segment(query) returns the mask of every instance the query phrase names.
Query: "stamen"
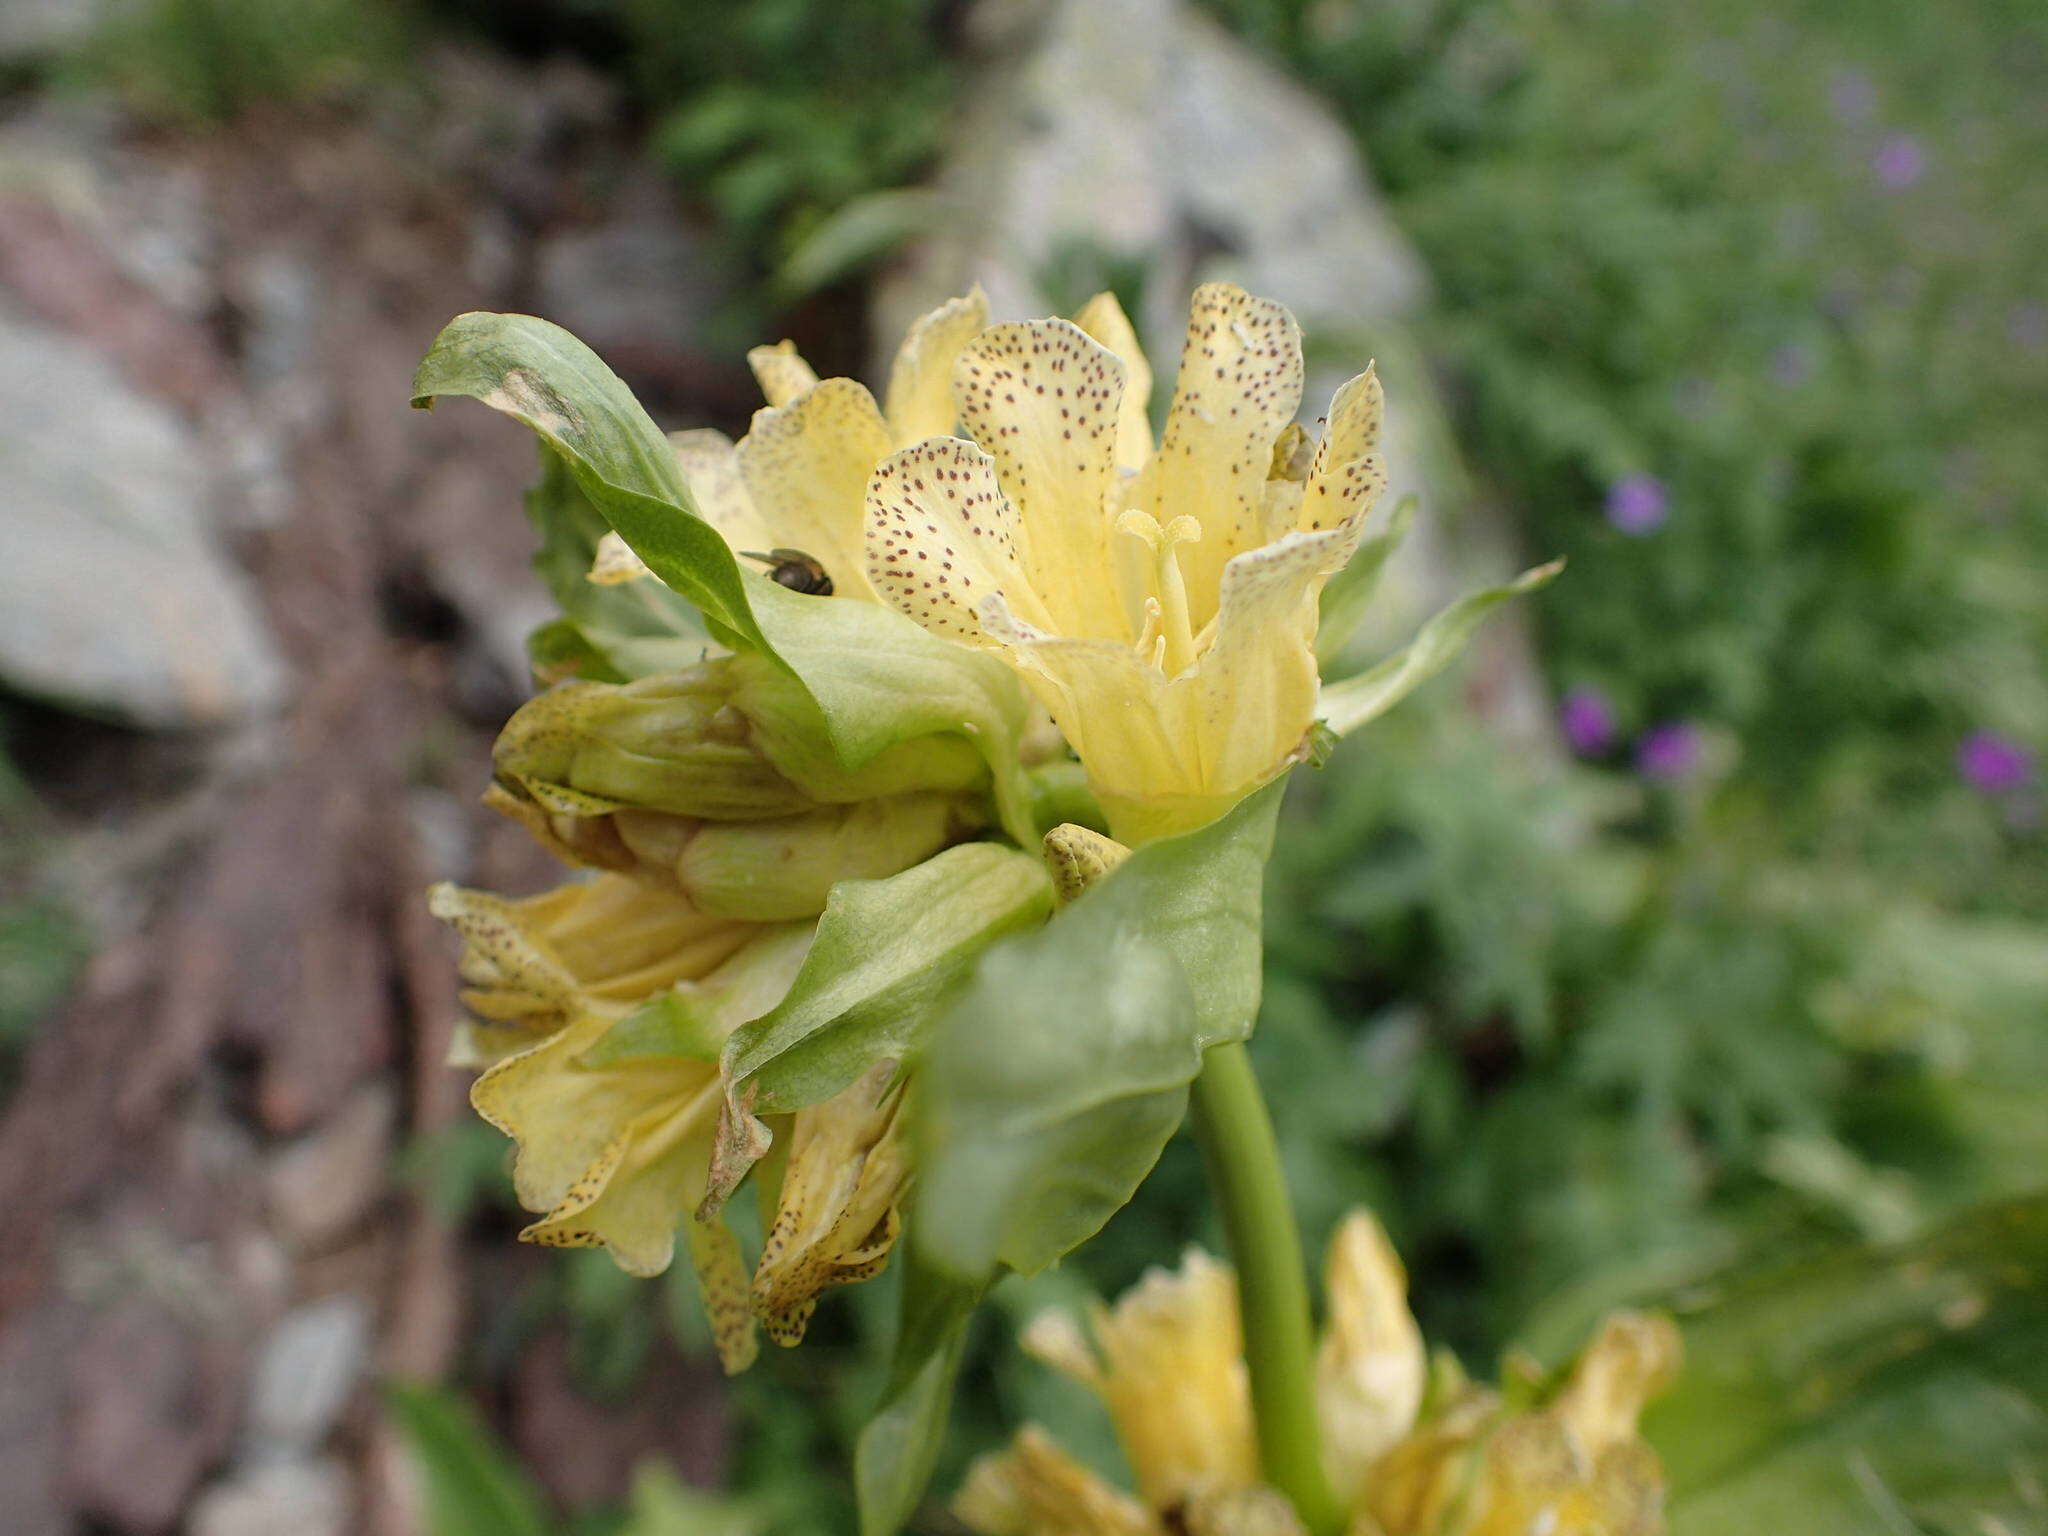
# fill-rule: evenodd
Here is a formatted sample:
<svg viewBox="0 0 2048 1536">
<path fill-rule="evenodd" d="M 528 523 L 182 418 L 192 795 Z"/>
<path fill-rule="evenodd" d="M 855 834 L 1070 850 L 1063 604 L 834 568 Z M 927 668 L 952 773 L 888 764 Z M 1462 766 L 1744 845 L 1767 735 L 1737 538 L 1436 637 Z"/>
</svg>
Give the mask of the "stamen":
<svg viewBox="0 0 2048 1536">
<path fill-rule="evenodd" d="M 1169 676 L 1176 675 L 1193 662 L 1196 651 L 1177 547 L 1201 539 L 1200 522 L 1188 515 L 1177 516 L 1163 528 L 1151 514 L 1135 509 L 1120 514 L 1115 528 L 1146 543 L 1152 556 L 1150 572 L 1152 595 L 1146 599 L 1142 636 L 1156 639 L 1155 664 Z M 1147 641 L 1141 638 L 1141 651 Z"/>
</svg>

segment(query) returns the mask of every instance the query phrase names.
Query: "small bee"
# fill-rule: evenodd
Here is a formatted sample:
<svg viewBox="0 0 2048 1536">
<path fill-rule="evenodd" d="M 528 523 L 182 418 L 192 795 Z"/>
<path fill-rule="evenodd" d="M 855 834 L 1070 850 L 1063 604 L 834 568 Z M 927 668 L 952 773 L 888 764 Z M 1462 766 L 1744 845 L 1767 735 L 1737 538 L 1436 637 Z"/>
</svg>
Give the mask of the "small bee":
<svg viewBox="0 0 2048 1536">
<path fill-rule="evenodd" d="M 831 596 L 834 590 L 832 579 L 815 558 L 801 551 L 787 548 L 777 548 L 767 552 L 744 552 L 746 557 L 767 563 L 771 567 L 767 575 L 771 580 L 793 591 L 808 595 Z"/>
</svg>

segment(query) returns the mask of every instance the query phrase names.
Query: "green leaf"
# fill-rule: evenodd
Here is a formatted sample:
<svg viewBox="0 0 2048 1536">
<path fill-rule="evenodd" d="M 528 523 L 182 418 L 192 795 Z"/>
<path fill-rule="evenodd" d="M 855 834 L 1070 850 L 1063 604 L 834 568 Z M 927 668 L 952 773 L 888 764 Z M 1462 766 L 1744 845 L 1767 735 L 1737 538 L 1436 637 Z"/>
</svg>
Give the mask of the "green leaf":
<svg viewBox="0 0 2048 1536">
<path fill-rule="evenodd" d="M 685 668 L 701 660 L 711 644 L 702 620 L 688 602 L 660 581 L 643 579 L 607 586 L 588 580 L 597 545 L 610 526 L 577 481 L 568 459 L 542 444 L 540 481 L 526 495 L 527 512 L 542 538 L 533 563 L 565 617 L 540 628 L 528 644 L 537 669 L 551 678 L 572 676 L 595 681 L 622 681 Z"/>
<path fill-rule="evenodd" d="M 1399 549 L 1413 525 L 1420 503 L 1412 494 L 1399 500 L 1381 529 L 1362 541 L 1346 566 L 1327 582 L 1320 597 L 1319 616 L 1315 650 L 1319 664 L 1326 667 L 1336 660 L 1365 617 L 1390 557 Z"/>
<path fill-rule="evenodd" d="M 914 1237 L 908 1242 L 896 1350 L 882 1402 L 859 1437 L 854 1460 L 861 1536 L 894 1536 L 916 1511 L 942 1446 L 968 1324 L 987 1286 L 953 1278 L 924 1258 Z"/>
<path fill-rule="evenodd" d="M 566 459 L 576 482 L 601 514 L 658 576 L 730 637 L 753 648 L 773 651 L 760 632 L 749 599 L 749 583 L 765 589 L 773 584 L 742 571 L 720 535 L 697 514 L 671 446 L 620 379 L 588 347 L 560 327 L 531 316 L 470 312 L 450 322 L 432 344 L 413 381 L 413 405 L 425 409 L 444 396 L 470 397 L 526 423 Z"/>
<path fill-rule="evenodd" d="M 995 804 L 1005 831 L 1020 843 L 1035 844 L 1030 792 L 1020 761 L 1019 744 L 1028 720 L 1027 700 L 1010 669 L 995 657 L 934 637 L 896 611 L 865 602 L 817 600 L 762 581 L 756 609 L 794 686 L 762 667 L 753 668 L 738 703 L 758 723 L 782 714 L 791 727 L 780 734 L 791 742 L 801 735 L 793 726 L 807 710 L 822 709 L 826 738 L 840 763 L 859 768 L 890 746 L 930 733 L 960 734 L 972 741 L 990 767 Z"/>
<path fill-rule="evenodd" d="M 736 1090 L 758 1084 L 754 1108 L 763 1113 L 794 1110 L 830 1097 L 883 1060 L 902 1060 L 917 1046 L 937 1005 L 988 944 L 1008 934 L 1040 924 L 1052 908 L 1051 884 L 1040 859 L 1003 846 L 973 842 L 944 851 L 916 867 L 884 879 L 842 881 L 833 888 L 807 960 L 780 1006 L 735 1031 L 726 1046 L 723 1069 Z"/>
<path fill-rule="evenodd" d="M 864 194 L 830 214 L 806 236 L 775 274 L 771 284 L 780 302 L 787 303 L 809 295 L 886 256 L 936 224 L 944 208 L 940 195 L 926 188 L 889 188 Z"/>
<path fill-rule="evenodd" d="M 1034 1274 L 1095 1233 L 1134 1193 L 1183 1117 L 1189 1086 L 1209 1045 L 1248 1037 L 1260 998 L 1260 888 L 1283 784 L 1275 783 L 1208 828 L 1140 848 L 1117 871 L 1038 932 L 993 947 L 936 1027 L 918 1087 L 921 1171 L 914 1225 L 933 1260 L 961 1278 L 986 1279 L 1001 1265 Z"/>
<path fill-rule="evenodd" d="M 2048 1463 L 2048 1194 L 1976 1209 L 1931 1235 L 1882 1250 L 1854 1247 L 1685 1298 L 1686 1365 L 1672 1394 L 1652 1406 L 1644 1425 L 1671 1478 L 1671 1536 L 1731 1536 L 1775 1528 L 1812 1536 L 1852 1536 L 1889 1531 L 1968 1536 L 2042 1529 L 2048 1512 L 2039 1473 Z"/>
<path fill-rule="evenodd" d="M 1547 585 L 1564 567 L 1560 560 L 1528 570 L 1510 583 L 1465 595 L 1432 617 L 1407 647 L 1363 673 L 1322 689 L 1318 710 L 1320 719 L 1338 736 L 1345 735 L 1390 709 L 1455 658 L 1485 618 L 1503 602 Z"/>
<path fill-rule="evenodd" d="M 784 707 L 822 735 L 843 767 L 859 768 L 885 748 L 920 735 L 943 731 L 968 735 L 989 763 L 1003 826 L 1020 841 L 1030 837 L 1028 802 L 1015 746 L 1027 716 L 1023 692 L 1003 662 L 937 638 L 893 610 L 862 602 L 826 601 L 791 591 L 739 566 L 721 536 L 696 513 L 670 445 L 624 385 L 589 348 L 561 328 L 529 316 L 473 313 L 459 316 L 437 337 L 414 380 L 414 405 L 425 408 L 444 395 L 471 397 L 527 423 L 562 456 L 584 497 L 668 587 L 694 605 L 720 643 L 759 654 L 784 671 L 794 684 L 783 691 Z"/>
<path fill-rule="evenodd" d="M 535 1484 L 495 1441 L 469 1404 L 442 1388 L 424 1383 L 390 1385 L 386 1395 L 388 1407 L 421 1470 L 427 1505 L 428 1536 L 547 1536 L 554 1523 Z"/>
</svg>

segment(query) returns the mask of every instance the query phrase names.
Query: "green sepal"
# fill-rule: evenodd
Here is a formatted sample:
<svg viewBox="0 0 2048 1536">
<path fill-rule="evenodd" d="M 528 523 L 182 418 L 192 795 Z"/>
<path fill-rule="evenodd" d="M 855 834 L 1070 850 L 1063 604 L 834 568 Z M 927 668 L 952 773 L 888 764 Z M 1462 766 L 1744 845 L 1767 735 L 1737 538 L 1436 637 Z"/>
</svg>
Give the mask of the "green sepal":
<svg viewBox="0 0 2048 1536">
<path fill-rule="evenodd" d="M 842 767 L 855 770 L 889 746 L 926 733 L 967 735 L 989 763 L 1003 826 L 1021 842 L 1030 839 L 1028 800 L 1016 754 L 1027 713 L 1022 689 L 1001 661 L 931 636 L 902 614 L 869 603 L 821 599 L 790 591 L 739 565 L 719 533 L 698 514 L 670 445 L 619 378 L 586 346 L 560 327 L 529 316 L 473 312 L 453 319 L 434 341 L 413 382 L 413 405 L 424 409 L 445 396 L 470 397 L 523 421 L 565 460 L 576 484 L 602 517 L 667 586 L 696 607 L 717 643 L 768 657 L 797 681 L 785 706 L 806 715 L 803 729 L 822 736 Z"/>
<path fill-rule="evenodd" d="M 895 1536 L 916 1512 L 942 1447 L 968 1325 L 987 1287 L 952 1277 L 921 1254 L 914 1232 L 903 1255 L 904 1274 L 897 1339 L 889 1381 L 880 1404 L 860 1434 L 855 1455 L 856 1496 L 861 1536 Z"/>
<path fill-rule="evenodd" d="M 1276 782 L 1209 827 L 1144 846 L 1040 931 L 993 947 L 938 1022 L 919 1078 L 919 1181 L 914 1225 L 933 1260 L 963 1280 L 986 1280 L 1001 1266 L 1035 1274 L 1092 1235 L 1130 1198 L 1183 1118 L 1189 1088 L 1208 1046 L 1249 1036 L 1260 998 L 1260 889 L 1283 785 Z"/>
<path fill-rule="evenodd" d="M 992 941 L 1044 922 L 1053 905 L 1049 878 L 1039 858 L 997 844 L 968 842 L 886 879 L 842 882 L 833 888 L 803 968 L 778 1008 L 734 1031 L 724 1051 L 724 1071 L 736 1091 L 755 1087 L 759 1112 L 793 1111 L 832 1096 L 883 1060 L 902 1060 L 916 1049 L 938 1003 Z"/>
<path fill-rule="evenodd" d="M 576 1059 L 581 1066 L 597 1069 L 631 1059 L 668 1058 L 717 1061 L 725 1042 L 725 1028 L 720 1013 L 723 995 L 675 988 L 652 999 L 615 1023 L 599 1040 Z"/>
<path fill-rule="evenodd" d="M 1393 508 L 1384 525 L 1362 540 L 1345 567 L 1327 582 L 1319 598 L 1319 618 L 1315 646 L 1318 663 L 1325 668 L 1336 660 L 1367 614 L 1389 559 L 1401 547 L 1415 520 L 1419 504 L 1415 495 L 1404 496 Z"/>
<path fill-rule="evenodd" d="M 1508 600 L 1545 587 L 1564 567 L 1560 560 L 1526 571 L 1509 583 L 1467 594 L 1431 617 L 1408 646 L 1362 673 L 1322 688 L 1318 704 L 1318 717 L 1336 736 L 1344 736 L 1390 709 L 1453 660 L 1492 611 Z"/>
</svg>

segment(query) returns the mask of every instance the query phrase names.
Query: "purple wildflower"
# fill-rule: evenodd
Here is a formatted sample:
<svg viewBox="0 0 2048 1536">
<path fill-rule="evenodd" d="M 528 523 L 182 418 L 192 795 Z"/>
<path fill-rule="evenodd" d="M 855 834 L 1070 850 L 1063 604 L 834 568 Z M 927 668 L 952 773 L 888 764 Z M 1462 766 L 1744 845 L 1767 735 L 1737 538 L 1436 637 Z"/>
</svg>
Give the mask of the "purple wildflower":
<svg viewBox="0 0 2048 1536">
<path fill-rule="evenodd" d="M 1959 746 L 1956 759 L 1958 773 L 1971 787 L 1988 794 L 2008 793 L 2025 787 L 2032 778 L 2032 758 L 2026 748 L 2009 738 L 1989 731 L 1978 731 L 1967 736 Z"/>
<path fill-rule="evenodd" d="M 1889 190 L 1898 191 L 1909 187 L 1921 179 L 1927 167 L 1926 154 L 1919 140 L 1910 134 L 1895 134 L 1886 138 L 1873 157 L 1873 167 L 1882 185 Z"/>
<path fill-rule="evenodd" d="M 1560 726 L 1571 749 L 1580 756 L 1597 756 L 1611 748 L 1617 733 L 1613 710 L 1607 698 L 1597 689 L 1582 687 L 1569 690 L 1560 702 L 1559 713 Z"/>
<path fill-rule="evenodd" d="M 1668 514 L 1668 494 L 1662 482 L 1652 476 L 1639 474 L 1625 477 L 1611 484 L 1606 498 L 1605 509 L 1607 520 L 1615 529 L 1632 536 L 1641 536 L 1654 531 L 1663 524 Z"/>
<path fill-rule="evenodd" d="M 1636 767 L 1645 778 L 1674 781 L 1687 775 L 1697 766 L 1702 745 L 1697 728 L 1686 722 L 1671 722 L 1652 727 L 1641 736 L 1636 745 Z"/>
</svg>

